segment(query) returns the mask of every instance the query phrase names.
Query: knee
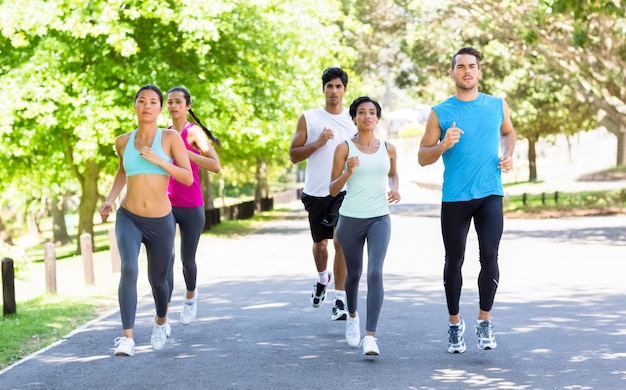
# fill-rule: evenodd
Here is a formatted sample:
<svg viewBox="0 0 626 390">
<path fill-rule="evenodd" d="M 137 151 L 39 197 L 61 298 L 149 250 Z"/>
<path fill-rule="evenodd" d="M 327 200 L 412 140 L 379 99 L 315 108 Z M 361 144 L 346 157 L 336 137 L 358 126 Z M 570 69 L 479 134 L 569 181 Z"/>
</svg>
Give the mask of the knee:
<svg viewBox="0 0 626 390">
<path fill-rule="evenodd" d="M 326 251 L 327 249 L 328 240 L 321 240 L 323 241 L 315 242 L 314 245 L 314 249 L 317 253 L 318 252 Z"/>
<path fill-rule="evenodd" d="M 461 269 L 463 264 L 463 258 L 458 258 L 446 257 L 445 262 L 445 267 L 446 271 L 450 272 L 453 271 L 460 272 Z"/>
<path fill-rule="evenodd" d="M 496 269 L 498 266 L 498 255 L 497 251 L 485 251 L 480 254 L 480 263 L 483 268 L 489 268 Z"/>
<path fill-rule="evenodd" d="M 134 265 L 130 264 L 122 264 L 120 269 L 121 277 L 126 278 L 132 278 L 136 279 L 138 275 L 138 267 Z"/>
<path fill-rule="evenodd" d="M 373 270 L 369 272 L 368 273 L 368 284 L 381 284 L 382 282 L 382 272 L 379 270 Z"/>
</svg>

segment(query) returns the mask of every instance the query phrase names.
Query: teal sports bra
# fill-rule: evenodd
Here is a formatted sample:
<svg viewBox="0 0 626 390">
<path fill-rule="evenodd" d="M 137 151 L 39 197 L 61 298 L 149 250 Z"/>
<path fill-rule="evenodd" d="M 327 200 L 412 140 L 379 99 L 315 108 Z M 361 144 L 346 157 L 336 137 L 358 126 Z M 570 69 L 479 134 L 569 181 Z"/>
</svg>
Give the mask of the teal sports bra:
<svg viewBox="0 0 626 390">
<path fill-rule="evenodd" d="M 163 169 L 140 156 L 140 152 L 134 145 L 137 128 L 130 133 L 129 139 L 123 153 L 123 166 L 127 177 L 140 174 L 159 174 L 169 176 L 169 174 Z M 158 128 L 151 146 L 152 150 L 161 158 L 171 163 L 173 159 L 165 153 L 162 147 L 162 129 Z"/>
</svg>

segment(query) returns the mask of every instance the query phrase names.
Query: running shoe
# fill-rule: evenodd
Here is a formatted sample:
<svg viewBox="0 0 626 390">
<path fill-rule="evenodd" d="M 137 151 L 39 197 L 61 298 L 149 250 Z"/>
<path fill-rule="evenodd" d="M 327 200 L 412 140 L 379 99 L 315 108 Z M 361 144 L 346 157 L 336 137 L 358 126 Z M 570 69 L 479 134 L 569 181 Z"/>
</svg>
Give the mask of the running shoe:
<svg viewBox="0 0 626 390">
<path fill-rule="evenodd" d="M 345 309 L 345 305 L 343 301 L 339 299 L 336 299 L 333 307 L 332 310 L 331 320 L 335 321 L 342 320 L 346 320 L 347 315 L 347 311 Z"/>
<path fill-rule="evenodd" d="M 358 314 L 354 319 L 348 315 L 346 321 L 346 325 L 345 338 L 348 345 L 352 347 L 358 347 L 360 343 L 360 327 Z"/>
<path fill-rule="evenodd" d="M 368 335 L 363 338 L 363 339 L 361 343 L 362 351 L 363 351 L 363 355 L 379 355 L 380 353 L 379 348 L 376 342 L 377 340 L 375 337 Z"/>
<path fill-rule="evenodd" d="M 328 284 L 322 284 L 318 282 L 316 284 L 313 288 L 313 291 L 311 297 L 312 306 L 316 308 L 320 306 L 325 299 L 327 287 L 330 283 L 332 278 L 332 274 L 330 271 L 328 274 Z"/>
<path fill-rule="evenodd" d="M 478 348 L 485 350 L 495 349 L 497 347 L 497 343 L 493 334 L 493 326 L 489 320 L 485 320 L 477 323 L 476 328 L 476 334 L 478 338 Z"/>
<path fill-rule="evenodd" d="M 167 323 L 163 324 L 164 325 L 159 325 L 155 322 L 153 326 L 151 337 L 151 345 L 154 350 L 159 350 L 163 348 L 165 344 L 167 337 Z"/>
<path fill-rule="evenodd" d="M 461 320 L 461 323 L 457 325 L 448 325 L 448 353 L 463 353 L 466 349 L 466 345 L 463 337 L 465 329 L 465 324 L 463 320 Z"/>
<path fill-rule="evenodd" d="M 135 341 L 131 338 L 121 337 L 117 337 L 114 341 L 116 347 L 114 353 L 115 356 L 133 356 L 135 352 Z"/>
<path fill-rule="evenodd" d="M 187 325 L 194 321 L 197 313 L 197 300 L 198 294 L 197 289 L 193 298 L 191 299 L 184 298 L 183 301 L 183 308 L 182 308 L 180 320 L 183 325 Z"/>
</svg>

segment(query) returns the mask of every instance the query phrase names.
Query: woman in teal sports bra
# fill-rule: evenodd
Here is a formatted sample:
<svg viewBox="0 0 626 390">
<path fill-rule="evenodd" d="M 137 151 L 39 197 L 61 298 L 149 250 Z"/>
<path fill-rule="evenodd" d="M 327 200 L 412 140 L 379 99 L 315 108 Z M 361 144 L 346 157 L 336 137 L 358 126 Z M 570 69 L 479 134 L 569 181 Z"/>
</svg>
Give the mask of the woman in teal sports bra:
<svg viewBox="0 0 626 390">
<path fill-rule="evenodd" d="M 157 123 L 163 104 L 163 94 L 155 85 L 145 85 L 135 95 L 134 107 L 138 123 L 137 129 L 117 137 L 115 144 L 119 164 L 112 187 L 99 212 L 104 223 L 112 210 L 112 204 L 126 185 L 126 192 L 116 213 L 115 230 L 121 261 L 121 270 L 118 295 L 123 332 L 123 336 L 115 339 L 115 356 L 133 356 L 135 349 L 133 332 L 137 302 L 138 256 L 142 242 L 146 247 L 149 279 L 156 308 L 156 316 L 150 343 L 155 350 L 162 349 L 171 330 L 167 321 L 167 309 L 169 290 L 167 278 L 175 233 L 172 211 L 167 191 L 170 176 L 188 186 L 194 182 L 189 159 L 184 143 L 177 131 L 157 128 Z"/>
</svg>

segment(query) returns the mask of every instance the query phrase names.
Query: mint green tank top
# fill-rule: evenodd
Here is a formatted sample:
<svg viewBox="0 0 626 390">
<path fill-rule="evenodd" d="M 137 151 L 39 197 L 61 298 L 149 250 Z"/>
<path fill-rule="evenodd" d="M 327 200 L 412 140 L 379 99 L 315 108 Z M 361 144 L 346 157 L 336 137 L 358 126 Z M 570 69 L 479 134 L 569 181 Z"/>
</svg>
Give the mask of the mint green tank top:
<svg viewBox="0 0 626 390">
<path fill-rule="evenodd" d="M 351 140 L 346 141 L 349 149 L 348 157 L 359 156 L 359 165 L 347 182 L 346 195 L 338 213 L 343 216 L 355 218 L 369 218 L 381 216 L 389 214 L 389 207 L 387 201 L 387 191 L 388 175 L 390 168 L 390 162 L 385 141 L 381 141 L 378 149 L 375 153 L 367 154 L 360 151 Z"/>
</svg>

